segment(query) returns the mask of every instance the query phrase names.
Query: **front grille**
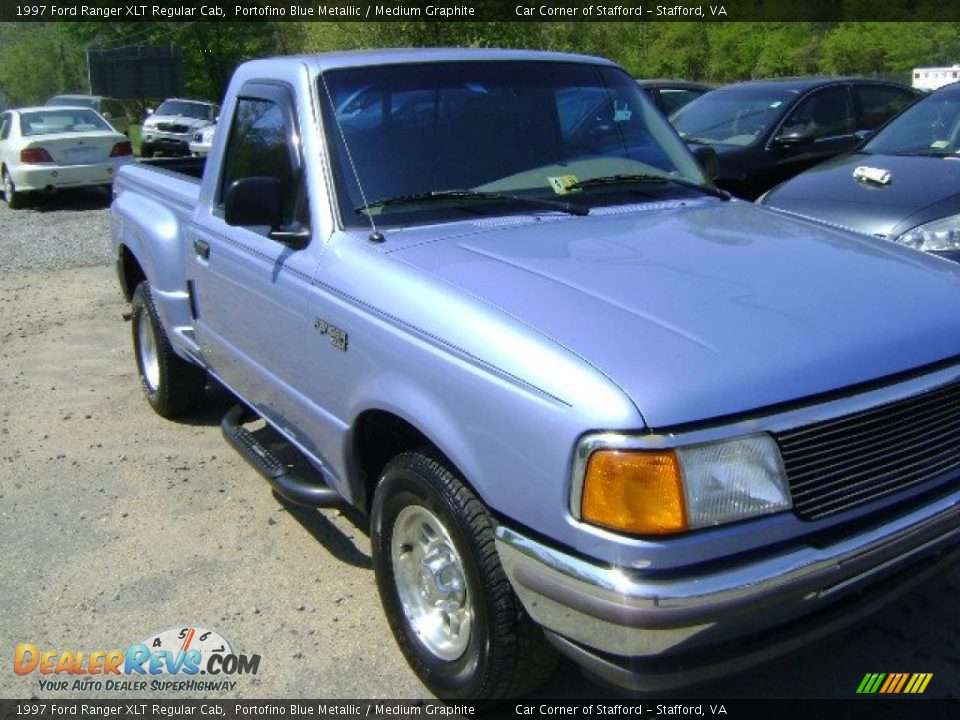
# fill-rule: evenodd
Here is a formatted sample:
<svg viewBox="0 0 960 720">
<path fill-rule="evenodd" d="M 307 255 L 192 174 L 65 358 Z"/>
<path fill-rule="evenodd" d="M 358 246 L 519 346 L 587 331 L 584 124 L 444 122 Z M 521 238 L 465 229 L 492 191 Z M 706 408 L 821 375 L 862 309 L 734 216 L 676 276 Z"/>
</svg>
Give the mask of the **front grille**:
<svg viewBox="0 0 960 720">
<path fill-rule="evenodd" d="M 957 475 L 960 464 L 960 382 L 954 382 L 920 394 L 842 417 L 809 425 L 777 435 L 797 516 L 809 520 L 818 519 L 939 478 L 945 480 Z"/>
<path fill-rule="evenodd" d="M 158 123 L 157 128 L 163 132 L 180 133 L 189 133 L 190 127 L 186 125 L 171 123 Z"/>
</svg>

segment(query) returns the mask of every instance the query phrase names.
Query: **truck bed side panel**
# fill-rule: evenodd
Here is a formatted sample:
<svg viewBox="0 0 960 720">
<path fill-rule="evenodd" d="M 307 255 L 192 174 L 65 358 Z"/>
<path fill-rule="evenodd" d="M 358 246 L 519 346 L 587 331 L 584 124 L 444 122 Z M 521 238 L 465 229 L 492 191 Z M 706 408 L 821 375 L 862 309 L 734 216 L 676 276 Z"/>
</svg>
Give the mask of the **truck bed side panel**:
<svg viewBox="0 0 960 720">
<path fill-rule="evenodd" d="M 189 223 L 199 195 L 199 181 L 187 176 L 154 168 L 128 165 L 121 171 L 115 184 L 116 198 L 113 205 L 112 243 L 115 257 L 119 258 L 121 246 L 134 256 L 146 275 L 151 286 L 155 302 L 172 343 L 178 353 L 197 360 L 184 268 L 183 227 Z"/>
</svg>

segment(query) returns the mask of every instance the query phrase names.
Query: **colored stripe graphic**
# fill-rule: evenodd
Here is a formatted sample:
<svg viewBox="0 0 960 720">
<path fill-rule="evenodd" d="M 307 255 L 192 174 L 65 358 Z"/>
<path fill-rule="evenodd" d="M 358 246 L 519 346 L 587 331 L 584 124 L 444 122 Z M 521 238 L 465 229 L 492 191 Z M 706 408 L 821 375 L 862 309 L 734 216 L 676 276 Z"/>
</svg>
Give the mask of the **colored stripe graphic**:
<svg viewBox="0 0 960 720">
<path fill-rule="evenodd" d="M 884 673 L 867 673 L 862 680 L 860 685 L 857 690 L 857 693 L 862 694 L 871 694 L 875 693 L 886 676 Z"/>
<path fill-rule="evenodd" d="M 900 693 L 903 687 L 908 679 L 908 673 L 902 673 L 901 678 L 893 692 Z"/>
<path fill-rule="evenodd" d="M 923 694 L 933 677 L 933 673 L 867 673 L 863 677 L 856 691 L 857 694 Z"/>
<path fill-rule="evenodd" d="M 899 680 L 900 675 L 896 673 L 888 675 L 886 680 L 880 688 L 879 692 L 883 694 L 890 692 L 891 686 L 895 686 Z"/>
</svg>

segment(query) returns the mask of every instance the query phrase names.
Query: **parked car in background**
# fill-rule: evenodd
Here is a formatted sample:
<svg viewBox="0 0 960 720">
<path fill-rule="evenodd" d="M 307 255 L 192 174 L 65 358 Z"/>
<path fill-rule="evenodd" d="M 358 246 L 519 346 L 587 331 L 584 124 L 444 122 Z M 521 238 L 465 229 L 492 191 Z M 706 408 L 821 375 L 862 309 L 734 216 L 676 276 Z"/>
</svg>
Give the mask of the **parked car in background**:
<svg viewBox="0 0 960 720">
<path fill-rule="evenodd" d="M 26 192 L 102 185 L 111 186 L 120 166 L 133 160 L 132 146 L 128 138 L 111 127 L 103 117 L 93 110 L 85 107 L 29 107 L 0 113 L 0 173 L 5 201 L 10 208 L 18 207 Z"/>
<path fill-rule="evenodd" d="M 960 82 L 932 92 L 892 121 L 860 149 L 811 169 L 767 193 L 761 200 L 767 205 L 820 219 L 878 237 L 960 261 Z"/>
<path fill-rule="evenodd" d="M 129 126 L 136 123 L 136 118 L 132 111 L 128 109 L 124 103 L 117 99 L 101 96 L 77 94 L 55 95 L 47 101 L 46 106 L 77 107 L 87 107 L 99 113 L 117 131 L 124 134 L 129 134 Z"/>
<path fill-rule="evenodd" d="M 665 115 L 670 115 L 685 105 L 713 89 L 711 86 L 700 83 L 682 80 L 658 79 L 642 79 L 637 81 L 644 92 Z"/>
<path fill-rule="evenodd" d="M 210 125 L 194 133 L 193 137 L 189 144 L 190 154 L 194 156 L 204 156 L 208 154 L 210 150 L 216 129 L 216 125 Z"/>
<path fill-rule="evenodd" d="M 219 115 L 219 105 L 201 101 L 178 99 L 167 99 L 143 122 L 141 138 L 141 156 L 148 158 L 159 152 L 169 155 L 190 155 L 189 144 L 198 130 L 215 123 Z"/>
<path fill-rule="evenodd" d="M 793 78 L 743 82 L 716 89 L 689 103 L 670 117 L 681 136 L 691 145 L 702 144 L 712 146 L 717 151 L 719 164 L 717 185 L 740 197 L 753 200 L 767 190 L 822 161 L 852 149 L 866 136 L 919 97 L 919 93 L 905 85 L 879 80 L 856 78 Z"/>
</svg>

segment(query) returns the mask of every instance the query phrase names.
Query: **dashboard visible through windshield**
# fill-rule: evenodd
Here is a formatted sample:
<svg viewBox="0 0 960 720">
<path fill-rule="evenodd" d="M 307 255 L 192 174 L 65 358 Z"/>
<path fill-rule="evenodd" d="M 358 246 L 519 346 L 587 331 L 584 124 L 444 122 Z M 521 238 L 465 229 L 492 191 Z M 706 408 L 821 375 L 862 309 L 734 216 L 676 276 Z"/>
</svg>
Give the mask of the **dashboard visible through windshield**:
<svg viewBox="0 0 960 720">
<path fill-rule="evenodd" d="M 367 226 L 372 218 L 391 224 L 440 220 L 491 212 L 529 212 L 535 205 L 578 213 L 592 206 L 629 201 L 638 197 L 696 194 L 698 185 L 709 185 L 698 165 L 668 123 L 625 72 L 613 67 L 579 63 L 510 61 L 506 62 L 459 62 L 353 68 L 327 71 L 319 80 L 326 122 L 335 128 L 333 154 L 341 216 L 346 226 Z M 608 182 L 590 183 L 596 178 L 606 178 Z M 622 184 L 609 180 L 624 177 Z"/>
</svg>

